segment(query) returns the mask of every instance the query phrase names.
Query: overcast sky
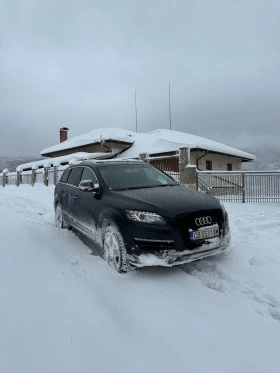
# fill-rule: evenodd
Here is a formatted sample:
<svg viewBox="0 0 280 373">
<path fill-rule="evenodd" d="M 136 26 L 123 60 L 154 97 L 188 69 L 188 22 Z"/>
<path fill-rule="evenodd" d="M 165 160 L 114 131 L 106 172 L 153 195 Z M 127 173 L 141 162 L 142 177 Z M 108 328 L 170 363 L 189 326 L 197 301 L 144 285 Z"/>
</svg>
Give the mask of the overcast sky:
<svg viewBox="0 0 280 373">
<path fill-rule="evenodd" d="M 280 0 L 147 0 L 58 0 L 0 0 L 0 155 L 38 155 L 41 149 L 58 143 L 58 129 L 63 126 L 70 127 L 70 137 L 101 127 L 119 127 L 135 130 L 134 90 L 137 90 L 138 126 L 139 132 L 160 128 L 169 128 L 168 103 L 168 83 L 171 83 L 172 129 L 207 137 L 226 144 L 245 149 L 264 144 L 280 145 Z"/>
</svg>

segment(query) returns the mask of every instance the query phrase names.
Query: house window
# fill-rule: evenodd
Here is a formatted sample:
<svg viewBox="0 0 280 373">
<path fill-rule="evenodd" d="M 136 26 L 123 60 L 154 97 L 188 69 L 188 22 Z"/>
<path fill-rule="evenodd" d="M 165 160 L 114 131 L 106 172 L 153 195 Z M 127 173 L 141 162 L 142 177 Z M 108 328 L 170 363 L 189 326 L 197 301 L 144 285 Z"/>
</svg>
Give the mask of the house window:
<svg viewBox="0 0 280 373">
<path fill-rule="evenodd" d="M 206 160 L 206 170 L 212 170 L 212 161 Z"/>
<path fill-rule="evenodd" d="M 232 165 L 233 164 L 229 163 L 227 165 L 227 171 L 232 171 Z"/>
</svg>

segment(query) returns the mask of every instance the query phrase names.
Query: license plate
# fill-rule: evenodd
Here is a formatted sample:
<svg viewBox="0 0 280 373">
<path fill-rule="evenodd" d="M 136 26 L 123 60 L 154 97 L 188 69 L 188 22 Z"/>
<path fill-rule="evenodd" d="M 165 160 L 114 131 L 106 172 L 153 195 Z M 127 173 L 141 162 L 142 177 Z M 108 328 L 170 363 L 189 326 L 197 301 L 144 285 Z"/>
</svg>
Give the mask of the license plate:
<svg viewBox="0 0 280 373">
<path fill-rule="evenodd" d="M 191 240 L 195 240 L 211 238 L 219 236 L 219 227 L 212 227 L 210 228 L 206 228 L 196 231 L 191 231 L 190 234 L 190 238 Z"/>
</svg>

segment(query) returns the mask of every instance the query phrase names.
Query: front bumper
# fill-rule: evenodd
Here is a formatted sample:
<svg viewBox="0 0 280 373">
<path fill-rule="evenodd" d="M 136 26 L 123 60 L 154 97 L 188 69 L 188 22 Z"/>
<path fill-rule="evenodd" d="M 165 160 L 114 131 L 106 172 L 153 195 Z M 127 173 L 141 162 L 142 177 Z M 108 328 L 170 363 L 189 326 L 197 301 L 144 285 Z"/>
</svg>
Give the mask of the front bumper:
<svg viewBox="0 0 280 373">
<path fill-rule="evenodd" d="M 164 250 L 160 252 L 150 253 L 137 255 L 137 254 L 127 254 L 127 260 L 130 265 L 137 267 L 154 266 L 158 266 L 171 267 L 177 265 L 185 264 L 194 261 L 202 259 L 206 257 L 217 255 L 221 254 L 225 252 L 229 252 L 231 247 L 231 242 L 230 231 L 222 238 L 218 238 L 214 239 L 210 242 L 194 250 L 186 250 L 182 251 L 170 250 Z"/>
</svg>

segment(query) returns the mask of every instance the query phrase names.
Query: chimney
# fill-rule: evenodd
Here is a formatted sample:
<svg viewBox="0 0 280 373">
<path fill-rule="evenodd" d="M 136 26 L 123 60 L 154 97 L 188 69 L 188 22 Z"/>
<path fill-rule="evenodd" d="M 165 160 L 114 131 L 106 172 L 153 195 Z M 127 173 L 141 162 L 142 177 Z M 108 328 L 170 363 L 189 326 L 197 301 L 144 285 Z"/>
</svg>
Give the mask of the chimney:
<svg viewBox="0 0 280 373">
<path fill-rule="evenodd" d="M 68 133 L 69 129 L 66 127 L 62 127 L 59 132 L 60 134 L 60 143 L 61 143 L 67 140 L 68 138 Z"/>
</svg>

